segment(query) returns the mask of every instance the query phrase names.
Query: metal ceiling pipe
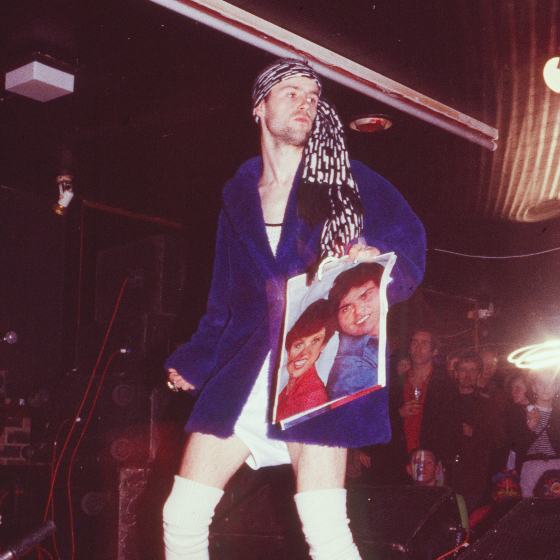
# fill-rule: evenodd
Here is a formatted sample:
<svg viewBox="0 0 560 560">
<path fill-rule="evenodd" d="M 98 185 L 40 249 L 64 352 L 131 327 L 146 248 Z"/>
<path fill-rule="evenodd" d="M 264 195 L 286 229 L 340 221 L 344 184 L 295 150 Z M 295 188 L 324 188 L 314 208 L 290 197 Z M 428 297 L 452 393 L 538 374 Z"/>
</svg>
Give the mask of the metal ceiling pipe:
<svg viewBox="0 0 560 560">
<path fill-rule="evenodd" d="M 267 21 L 221 0 L 150 0 L 176 12 L 280 57 L 292 57 L 306 60 L 317 72 L 330 79 L 404 112 L 414 116 L 493 151 L 497 148 L 498 130 L 383 76 L 369 69 Z"/>
</svg>

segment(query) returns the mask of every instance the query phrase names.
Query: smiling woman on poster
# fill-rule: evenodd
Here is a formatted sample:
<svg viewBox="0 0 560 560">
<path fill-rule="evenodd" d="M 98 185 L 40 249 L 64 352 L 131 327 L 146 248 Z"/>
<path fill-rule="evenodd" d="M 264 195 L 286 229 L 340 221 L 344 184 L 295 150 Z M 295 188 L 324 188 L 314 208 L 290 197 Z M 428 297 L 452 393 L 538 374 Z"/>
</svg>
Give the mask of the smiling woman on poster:
<svg viewBox="0 0 560 560">
<path fill-rule="evenodd" d="M 287 384 L 279 395 L 276 418 L 276 422 L 323 404 L 327 402 L 327 394 L 323 383 L 316 372 L 315 363 L 333 335 L 335 330 L 332 307 L 326 299 L 319 299 L 307 307 L 286 336 L 285 347 L 288 353 L 287 368 L 289 379 Z"/>
</svg>

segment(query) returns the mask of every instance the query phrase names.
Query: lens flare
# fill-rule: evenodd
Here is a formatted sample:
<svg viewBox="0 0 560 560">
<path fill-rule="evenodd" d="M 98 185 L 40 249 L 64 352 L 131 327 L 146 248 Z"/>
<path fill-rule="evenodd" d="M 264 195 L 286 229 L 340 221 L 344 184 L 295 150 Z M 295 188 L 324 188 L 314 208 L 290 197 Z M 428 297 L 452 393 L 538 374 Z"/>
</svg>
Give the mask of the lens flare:
<svg viewBox="0 0 560 560">
<path fill-rule="evenodd" d="M 537 369 L 548 368 L 554 366 L 560 366 L 560 340 L 552 340 L 544 343 L 523 347 L 511 353 L 507 358 L 509 362 L 520 368 L 527 369 Z"/>
</svg>

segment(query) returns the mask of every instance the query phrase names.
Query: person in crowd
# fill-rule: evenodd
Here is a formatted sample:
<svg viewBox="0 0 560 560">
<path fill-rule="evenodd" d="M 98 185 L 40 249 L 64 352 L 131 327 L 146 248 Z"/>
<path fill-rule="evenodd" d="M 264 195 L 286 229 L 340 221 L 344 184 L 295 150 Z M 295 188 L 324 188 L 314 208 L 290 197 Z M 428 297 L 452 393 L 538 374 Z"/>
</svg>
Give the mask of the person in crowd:
<svg viewBox="0 0 560 560">
<path fill-rule="evenodd" d="M 534 497 L 547 498 L 560 499 L 560 469 L 551 469 L 544 472 L 536 483 L 534 490 Z"/>
<path fill-rule="evenodd" d="M 513 508 L 521 499 L 521 491 L 519 485 L 519 477 L 516 471 L 505 470 L 494 475 L 491 480 L 492 488 L 490 502 L 473 511 L 469 516 L 468 520 L 470 529 L 474 535 L 473 541 L 482 536 Z"/>
<path fill-rule="evenodd" d="M 470 513 L 481 505 L 489 482 L 490 473 L 489 466 L 491 452 L 499 447 L 505 439 L 505 434 L 502 434 L 499 414 L 491 405 L 488 399 L 482 396 L 477 389 L 477 380 L 483 369 L 482 359 L 473 350 L 459 354 L 456 369 L 457 382 L 460 395 L 460 411 L 462 426 L 462 432 L 456 461 L 453 467 L 453 481 L 452 486 L 456 492 L 463 495 Z"/>
<path fill-rule="evenodd" d="M 448 374 L 451 378 L 455 380 L 456 378 L 456 371 L 455 369 L 458 358 L 457 357 L 457 353 L 455 352 L 451 352 L 447 354 L 446 359 L 446 370 Z"/>
<path fill-rule="evenodd" d="M 438 480 L 441 470 L 439 463 L 434 453 L 428 449 L 416 448 L 409 453 L 409 461 L 406 468 L 408 475 L 412 478 L 414 486 L 434 486 L 438 485 Z"/>
<path fill-rule="evenodd" d="M 368 260 L 390 250 L 398 255 L 387 291 L 389 304 L 408 298 L 422 279 L 425 263 L 425 233 L 420 221 L 394 187 L 359 162 L 349 162 L 342 126 L 334 108 L 322 98 L 322 84 L 313 68 L 298 60 L 282 59 L 268 66 L 258 76 L 253 89 L 253 115 L 260 129 L 261 156 L 247 161 L 224 188 L 218 228 L 214 270 L 206 313 L 191 341 L 172 354 L 166 364 L 170 384 L 197 397 L 185 429 L 189 434 L 177 477 L 163 509 L 165 560 L 208 560 L 209 525 L 228 481 L 246 461 L 254 468 L 291 463 L 296 477 L 296 505 L 312 560 L 358 560 L 360 556 L 349 528 L 344 487 L 347 449 L 386 441 L 390 437 L 387 410 L 387 390 L 374 392 L 283 431 L 274 423 L 268 406 L 284 316 L 287 279 L 302 274 L 311 275 L 325 257 L 349 255 L 352 260 Z"/>
<path fill-rule="evenodd" d="M 395 453 L 404 448 L 403 469 L 406 462 L 406 456 L 413 449 L 418 447 L 431 449 L 441 461 L 443 469 L 448 471 L 456 456 L 461 435 L 461 421 L 459 413 L 459 394 L 455 383 L 447 374 L 434 366 L 434 360 L 438 352 L 435 334 L 427 329 L 413 331 L 409 344 L 409 350 L 412 366 L 403 389 L 391 388 L 391 407 L 394 412 L 393 433 Z M 400 468 L 400 464 L 396 463 L 395 468 Z M 398 441 L 403 441 L 402 447 Z"/>
<path fill-rule="evenodd" d="M 326 388 L 329 400 L 340 398 L 377 385 L 378 354 L 379 348 L 380 303 L 379 288 L 384 267 L 376 262 L 364 262 L 342 272 L 337 276 L 329 293 L 328 299 L 334 310 L 338 322 L 339 340 L 338 350 L 328 377 Z"/>
<path fill-rule="evenodd" d="M 495 422 L 494 431 L 496 437 L 495 444 L 491 452 L 489 464 L 489 472 L 491 476 L 501 471 L 506 467 L 509 451 L 509 446 L 507 441 L 506 430 L 508 407 L 508 398 L 504 386 L 504 382 L 503 375 L 498 370 L 498 358 L 495 353 L 487 349 L 482 349 L 479 354 L 483 365 L 482 371 L 478 377 L 476 386 L 478 394 L 489 400 L 490 405 L 489 409 L 491 412 L 493 421 Z M 490 493 L 490 478 L 488 481 L 488 490 Z"/>
<path fill-rule="evenodd" d="M 441 469 L 440 464 L 435 454 L 428 449 L 416 448 L 411 451 L 409 455 L 409 460 L 406 469 L 415 486 L 430 487 L 442 485 L 440 474 Z M 455 494 L 455 497 L 461 517 L 462 526 L 466 529 L 469 529 L 467 508 L 464 500 L 461 495 Z"/>
<path fill-rule="evenodd" d="M 402 388 L 406 382 L 407 376 L 409 372 L 412 368 L 412 363 L 410 357 L 408 353 L 399 355 L 396 360 L 395 370 L 397 377 L 398 383 Z"/>
<path fill-rule="evenodd" d="M 317 373 L 315 366 L 316 361 L 335 332 L 335 326 L 332 307 L 326 299 L 320 299 L 307 307 L 297 320 L 286 336 L 285 347 L 288 353 L 287 362 L 288 382 L 279 395 L 277 407 L 276 422 L 281 421 L 291 416 L 318 406 L 327 402 L 327 394 L 323 383 Z"/>
<path fill-rule="evenodd" d="M 518 404 L 522 406 L 527 406 L 531 403 L 529 394 L 530 386 L 530 381 L 524 370 L 517 370 L 506 377 L 505 386 L 505 392 L 510 404 Z"/>
<path fill-rule="evenodd" d="M 514 405 L 508 420 L 508 434 L 512 449 L 516 455 L 516 468 L 520 474 L 520 484 L 523 498 L 532 497 L 535 486 L 540 477 L 545 471 L 553 469 L 560 469 L 560 402 L 557 394 L 558 390 L 558 381 L 555 370 L 543 370 L 532 374 L 530 386 L 534 394 L 534 403 L 527 406 L 519 404 Z"/>
<path fill-rule="evenodd" d="M 518 369 L 506 375 L 504 386 L 504 391 L 507 401 L 505 414 L 506 438 L 505 452 L 501 459 L 506 461 L 501 465 L 500 470 L 512 470 L 516 469 L 516 453 L 511 447 L 511 443 L 508 434 L 508 427 L 510 423 L 510 417 L 515 415 L 519 404 L 523 408 L 530 405 L 533 396 L 530 391 L 530 382 L 528 376 L 524 370 Z"/>
<path fill-rule="evenodd" d="M 483 364 L 482 372 L 479 376 L 477 382 L 478 393 L 488 397 L 496 393 L 500 394 L 505 401 L 505 395 L 503 395 L 503 376 L 498 370 L 498 358 L 495 353 L 487 349 L 482 349 L 479 354 Z"/>
</svg>

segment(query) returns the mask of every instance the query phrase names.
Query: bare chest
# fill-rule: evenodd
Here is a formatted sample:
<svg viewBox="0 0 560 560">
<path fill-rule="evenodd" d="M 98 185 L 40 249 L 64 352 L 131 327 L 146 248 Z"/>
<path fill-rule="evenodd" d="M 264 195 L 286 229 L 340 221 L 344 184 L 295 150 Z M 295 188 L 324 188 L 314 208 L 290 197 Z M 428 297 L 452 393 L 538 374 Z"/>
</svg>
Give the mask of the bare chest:
<svg viewBox="0 0 560 560">
<path fill-rule="evenodd" d="M 274 187 L 259 187 L 263 215 L 265 223 L 270 224 L 279 224 L 283 222 L 291 188 L 290 184 L 290 188 Z"/>
</svg>

